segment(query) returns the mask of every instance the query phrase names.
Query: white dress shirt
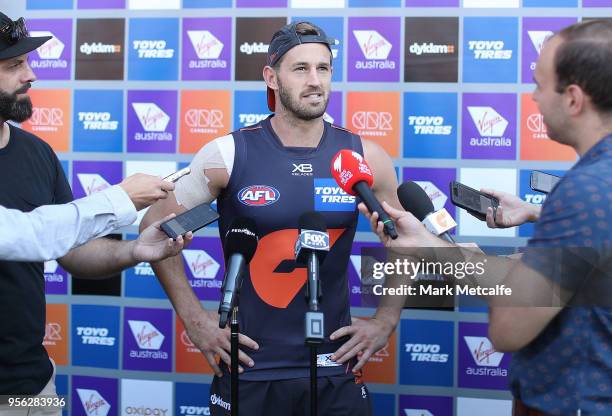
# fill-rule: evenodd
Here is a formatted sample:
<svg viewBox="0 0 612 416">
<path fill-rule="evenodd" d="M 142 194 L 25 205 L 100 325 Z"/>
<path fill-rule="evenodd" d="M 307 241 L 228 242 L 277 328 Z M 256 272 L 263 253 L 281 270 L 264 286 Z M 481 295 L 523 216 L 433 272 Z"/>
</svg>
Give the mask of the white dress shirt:
<svg viewBox="0 0 612 416">
<path fill-rule="evenodd" d="M 0 260 L 23 261 L 45 261 L 59 258 L 65 255 L 70 249 L 83 244 L 92 239 L 103 236 L 116 229 L 134 223 L 137 214 L 136 208 L 124 190 L 120 186 L 116 185 L 102 191 L 66 204 L 42 206 L 28 213 L 0 206 Z"/>
</svg>

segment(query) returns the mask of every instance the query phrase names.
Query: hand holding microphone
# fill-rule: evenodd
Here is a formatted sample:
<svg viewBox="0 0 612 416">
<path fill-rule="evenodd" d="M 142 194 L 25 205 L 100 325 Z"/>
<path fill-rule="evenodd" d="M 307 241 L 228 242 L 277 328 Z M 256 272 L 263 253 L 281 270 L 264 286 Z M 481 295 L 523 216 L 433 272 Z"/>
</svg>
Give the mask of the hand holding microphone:
<svg viewBox="0 0 612 416">
<path fill-rule="evenodd" d="M 342 149 L 332 158 L 331 172 L 338 185 L 346 192 L 351 195 L 358 195 L 368 209 L 370 213 L 377 212 L 378 216 L 384 227 L 384 233 L 394 239 L 398 238 L 394 223 L 374 195 L 371 189 L 373 182 L 373 175 L 365 159 L 359 153 L 346 149 Z"/>
</svg>

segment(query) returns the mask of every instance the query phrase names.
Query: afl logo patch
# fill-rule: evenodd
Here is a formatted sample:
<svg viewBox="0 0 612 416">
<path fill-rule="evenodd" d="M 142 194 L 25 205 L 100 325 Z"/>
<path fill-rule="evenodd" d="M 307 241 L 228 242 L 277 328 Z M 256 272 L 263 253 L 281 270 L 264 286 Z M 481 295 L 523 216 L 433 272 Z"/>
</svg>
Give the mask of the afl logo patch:
<svg viewBox="0 0 612 416">
<path fill-rule="evenodd" d="M 273 187 L 265 185 L 252 185 L 241 189 L 238 193 L 238 198 L 241 203 L 250 206 L 265 206 L 270 205 L 276 202 L 280 199 L 280 192 Z"/>
</svg>

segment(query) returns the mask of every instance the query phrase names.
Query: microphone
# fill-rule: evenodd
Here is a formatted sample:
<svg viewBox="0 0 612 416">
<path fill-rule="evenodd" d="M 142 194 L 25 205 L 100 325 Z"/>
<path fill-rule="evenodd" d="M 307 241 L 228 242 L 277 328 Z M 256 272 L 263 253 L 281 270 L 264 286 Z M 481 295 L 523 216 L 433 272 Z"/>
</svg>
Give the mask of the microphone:
<svg viewBox="0 0 612 416">
<path fill-rule="evenodd" d="M 298 263 L 307 264 L 307 283 L 306 298 L 309 305 L 309 310 L 305 315 L 305 335 L 306 343 L 310 345 L 322 344 L 324 340 L 324 315 L 319 309 L 319 299 L 321 296 L 321 288 L 319 278 L 319 265 L 323 260 L 330 248 L 329 237 L 325 223 L 321 214 L 317 212 L 311 211 L 301 215 L 298 221 L 300 232 L 295 245 L 295 256 Z"/>
<path fill-rule="evenodd" d="M 430 232 L 438 236 L 448 242 L 455 244 L 453 237 L 447 232 L 457 225 L 445 208 L 435 211 L 433 204 L 427 194 L 419 185 L 412 181 L 408 181 L 400 185 L 397 190 L 398 199 L 405 210 L 412 213 L 415 217 L 421 221 Z"/>
<path fill-rule="evenodd" d="M 395 240 L 398 236 L 393 222 L 374 195 L 371 189 L 373 182 L 373 175 L 367 163 L 359 153 L 346 149 L 342 149 L 332 158 L 331 173 L 341 189 L 351 195 L 357 194 L 371 213 L 375 211 L 379 214 L 379 219 L 384 225 L 384 232 Z"/>
<path fill-rule="evenodd" d="M 227 267 L 222 288 L 221 289 L 222 294 L 218 312 L 220 316 L 219 323 L 219 328 L 225 328 L 230 313 L 236 304 L 241 285 L 245 267 L 247 268 L 256 251 L 258 242 L 257 229 L 255 222 L 251 218 L 243 217 L 237 217 L 231 224 L 225 236 L 224 243 L 224 249 Z"/>
</svg>

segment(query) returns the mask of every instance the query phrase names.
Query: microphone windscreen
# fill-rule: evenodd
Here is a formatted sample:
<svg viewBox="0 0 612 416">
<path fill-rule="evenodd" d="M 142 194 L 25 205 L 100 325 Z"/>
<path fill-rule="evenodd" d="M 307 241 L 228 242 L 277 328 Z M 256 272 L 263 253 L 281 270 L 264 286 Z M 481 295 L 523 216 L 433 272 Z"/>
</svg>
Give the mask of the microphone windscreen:
<svg viewBox="0 0 612 416">
<path fill-rule="evenodd" d="M 403 208 L 414 215 L 419 221 L 423 221 L 428 214 L 434 212 L 434 207 L 431 200 L 427 194 L 419 185 L 412 181 L 408 181 L 400 185 L 397 190 L 397 196 Z"/>
<path fill-rule="evenodd" d="M 323 216 L 319 212 L 313 211 L 302 213 L 298 221 L 298 226 L 300 231 L 305 230 L 319 231 L 323 232 L 327 232 L 327 228 Z"/>
<path fill-rule="evenodd" d="M 367 183 L 370 188 L 373 184 L 373 175 L 367 163 L 362 155 L 354 151 L 346 149 L 341 149 L 332 159 L 331 167 L 330 167 L 332 175 L 342 190 L 351 195 L 355 195 L 353 188 L 355 184 L 362 181 Z"/>
<path fill-rule="evenodd" d="M 247 217 L 236 217 L 232 222 L 226 233 L 224 241 L 224 250 L 226 259 L 235 254 L 240 254 L 244 256 L 247 263 L 249 263 L 256 252 L 258 241 L 258 231 L 254 220 Z"/>
</svg>

